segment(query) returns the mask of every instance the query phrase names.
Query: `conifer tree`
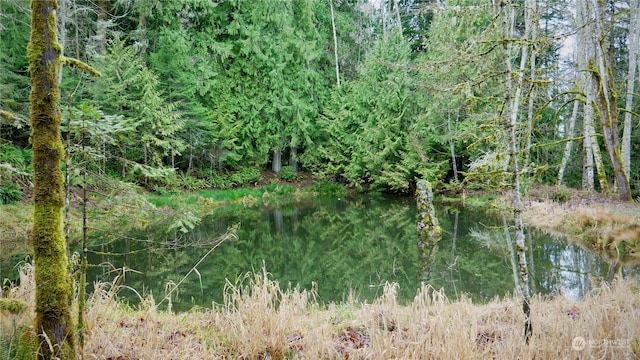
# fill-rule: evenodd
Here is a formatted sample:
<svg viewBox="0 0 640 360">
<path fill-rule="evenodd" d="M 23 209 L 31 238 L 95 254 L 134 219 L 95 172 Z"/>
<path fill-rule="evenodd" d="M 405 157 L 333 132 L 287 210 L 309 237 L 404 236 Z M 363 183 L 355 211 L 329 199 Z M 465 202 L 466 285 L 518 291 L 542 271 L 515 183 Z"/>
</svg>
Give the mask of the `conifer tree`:
<svg viewBox="0 0 640 360">
<path fill-rule="evenodd" d="M 94 99 L 96 106 L 107 114 L 112 115 L 123 115 L 121 123 L 122 127 L 133 127 L 138 135 L 135 139 L 120 133 L 116 142 L 121 154 L 121 175 L 125 178 L 128 165 L 133 164 L 137 169 L 142 170 L 148 166 L 161 167 L 163 158 L 171 154 L 171 152 L 178 153 L 184 149 L 184 143 L 175 135 L 183 126 L 180 113 L 176 112 L 176 104 L 165 100 L 164 94 L 160 87 L 157 75 L 145 65 L 143 59 L 136 54 L 133 46 L 126 46 L 122 40 L 114 39 L 108 48 L 107 53 L 104 57 L 102 69 L 103 75 L 97 83 Z M 135 166 L 140 164 L 146 165 L 143 167 Z"/>
</svg>

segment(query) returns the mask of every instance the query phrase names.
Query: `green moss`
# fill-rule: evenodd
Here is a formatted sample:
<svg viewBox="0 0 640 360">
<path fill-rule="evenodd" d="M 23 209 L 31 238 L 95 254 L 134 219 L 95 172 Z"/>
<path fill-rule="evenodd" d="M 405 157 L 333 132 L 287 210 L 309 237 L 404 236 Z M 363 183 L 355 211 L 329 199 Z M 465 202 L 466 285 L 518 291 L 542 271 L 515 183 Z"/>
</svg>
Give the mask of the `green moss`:
<svg viewBox="0 0 640 360">
<path fill-rule="evenodd" d="M 14 299 L 0 298 L 0 311 L 7 311 L 12 314 L 18 314 L 25 310 L 27 308 L 27 304 L 23 301 L 22 300 Z"/>
<path fill-rule="evenodd" d="M 419 240 L 422 244 L 429 245 L 433 245 L 439 241 L 441 237 L 441 229 L 438 223 L 438 220 L 435 214 L 435 209 L 433 205 L 433 192 L 430 183 L 424 180 L 420 180 L 417 184 L 416 196 L 417 212 L 417 223 Z"/>
<path fill-rule="evenodd" d="M 92 75 L 95 77 L 99 77 L 101 76 L 100 72 L 95 69 L 89 65 L 77 59 L 65 57 L 61 57 L 61 63 L 80 70 L 84 72 Z"/>
<path fill-rule="evenodd" d="M 67 266 L 66 243 L 63 233 L 62 209 L 64 205 L 63 177 L 60 166 L 64 151 L 60 133 L 61 114 L 58 107 L 59 93 L 57 81 L 60 66 L 61 48 L 57 40 L 55 10 L 58 4 L 55 0 L 32 0 L 31 38 L 28 47 L 29 68 L 31 75 L 30 113 L 31 137 L 33 152 L 34 180 L 33 199 L 34 203 L 33 226 L 31 241 L 34 251 L 36 294 L 36 329 L 42 342 L 37 357 L 41 359 L 49 359 L 55 357 L 62 359 L 75 359 L 75 336 L 70 307 L 72 292 Z M 53 346 L 53 352 L 51 347 L 44 343 L 46 338 Z"/>
<path fill-rule="evenodd" d="M 9 122 L 13 122 L 17 120 L 18 118 L 13 114 L 9 112 L 2 110 L 0 110 L 0 118 L 1 118 Z"/>
</svg>

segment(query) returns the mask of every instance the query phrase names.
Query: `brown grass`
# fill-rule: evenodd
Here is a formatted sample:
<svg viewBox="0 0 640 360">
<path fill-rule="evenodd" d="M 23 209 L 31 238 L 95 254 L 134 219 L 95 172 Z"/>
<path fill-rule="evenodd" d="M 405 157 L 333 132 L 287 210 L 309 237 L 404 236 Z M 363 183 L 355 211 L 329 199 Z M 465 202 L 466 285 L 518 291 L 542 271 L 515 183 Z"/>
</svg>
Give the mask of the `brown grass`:
<svg viewBox="0 0 640 360">
<path fill-rule="evenodd" d="M 530 345 L 523 342 L 523 318 L 520 301 L 513 298 L 497 299 L 487 305 L 475 305 L 469 300 L 451 301 L 442 293 L 426 286 L 419 290 L 412 304 L 403 307 L 396 303 L 396 285 L 387 284 L 383 296 L 369 305 L 353 301 L 321 307 L 315 299 L 313 291 L 283 288 L 264 273 L 249 276 L 244 286 L 228 285 L 225 304 L 209 309 L 176 314 L 158 310 L 153 300 L 145 299 L 137 309 L 132 309 L 117 301 L 116 288 L 108 284 L 100 284 L 89 302 L 86 327 L 86 342 L 83 352 L 85 359 L 124 360 L 145 359 L 459 359 L 634 359 L 638 356 L 637 342 L 640 337 L 640 298 L 637 281 L 618 280 L 611 286 L 603 285 L 594 290 L 593 294 L 578 302 L 570 302 L 562 298 L 549 299 L 535 297 L 532 302 L 534 333 Z M 16 321 L 28 323 L 30 315 L 17 318 L 2 314 L 0 336 L 9 336 Z M 12 291 L 10 297 L 21 297 L 30 302 L 31 283 L 27 278 L 25 288 Z"/>
<path fill-rule="evenodd" d="M 629 263 L 640 263 L 640 204 L 624 203 L 614 200 L 601 198 L 595 199 L 586 198 L 573 194 L 568 202 L 560 203 L 549 200 L 530 199 L 525 204 L 523 219 L 528 224 L 554 236 L 562 237 L 580 244 L 592 250 L 600 251 L 603 256 Z"/>
</svg>

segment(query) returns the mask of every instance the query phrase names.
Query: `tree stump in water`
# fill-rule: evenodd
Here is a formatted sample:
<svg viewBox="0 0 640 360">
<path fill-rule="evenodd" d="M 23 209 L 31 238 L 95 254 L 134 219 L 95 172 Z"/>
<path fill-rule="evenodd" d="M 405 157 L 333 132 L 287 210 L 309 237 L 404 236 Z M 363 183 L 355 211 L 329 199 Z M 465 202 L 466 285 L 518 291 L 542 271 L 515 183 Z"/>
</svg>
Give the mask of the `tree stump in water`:
<svg viewBox="0 0 640 360">
<path fill-rule="evenodd" d="M 435 259 L 435 255 L 437 251 L 437 245 L 441 237 L 441 229 L 438 223 L 433 204 L 433 194 L 431 186 L 429 182 L 425 180 L 420 180 L 417 184 L 416 196 L 417 210 L 417 219 L 418 245 L 420 252 L 422 280 L 426 282 L 429 282 L 431 269 Z"/>
</svg>

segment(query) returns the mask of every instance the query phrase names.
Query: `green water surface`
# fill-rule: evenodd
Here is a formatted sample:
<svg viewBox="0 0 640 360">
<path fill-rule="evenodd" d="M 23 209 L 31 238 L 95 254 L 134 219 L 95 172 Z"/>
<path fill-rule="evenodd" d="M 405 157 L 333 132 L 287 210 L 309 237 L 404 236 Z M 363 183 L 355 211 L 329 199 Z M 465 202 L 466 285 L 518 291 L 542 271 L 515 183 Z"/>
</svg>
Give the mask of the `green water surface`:
<svg viewBox="0 0 640 360">
<path fill-rule="evenodd" d="M 282 208 L 230 206 L 218 209 L 191 232 L 174 241 L 172 246 L 155 246 L 162 234 L 135 234 L 109 244 L 91 248 L 113 255 L 90 255 L 91 267 L 89 281 L 110 281 L 125 268 L 124 284 L 144 294 L 152 294 L 158 303 L 172 287 L 179 283 L 178 290 L 171 293 L 172 307 L 177 310 L 186 310 L 195 306 L 210 307 L 213 302 L 222 303 L 226 282 L 235 283 L 250 271 L 261 272 L 263 267 L 284 289 L 288 286 L 317 290 L 317 301 L 324 303 L 344 301 L 351 294 L 361 301 L 371 301 L 382 294 L 385 283 L 397 283 L 398 300 L 402 303 L 410 302 L 423 282 L 437 289 L 443 289 L 449 298 L 457 299 L 464 294 L 479 303 L 514 293 L 514 272 L 503 219 L 497 215 L 455 207 L 437 206 L 437 215 L 444 234 L 433 259 L 427 264 L 417 241 L 415 204 L 412 198 L 378 197 L 336 198 L 315 199 Z M 532 231 L 527 231 L 532 290 L 536 293 L 560 295 L 576 300 L 589 291 L 593 281 L 606 276 L 609 265 L 595 255 L 575 245 Z M 234 224 L 238 225 L 237 238 L 225 241 L 207 256 L 216 239 Z M 135 303 L 137 296 L 124 288 L 120 295 Z M 638 269 L 622 269 L 633 274 Z M 154 242 L 134 240 L 152 238 Z"/>
</svg>

